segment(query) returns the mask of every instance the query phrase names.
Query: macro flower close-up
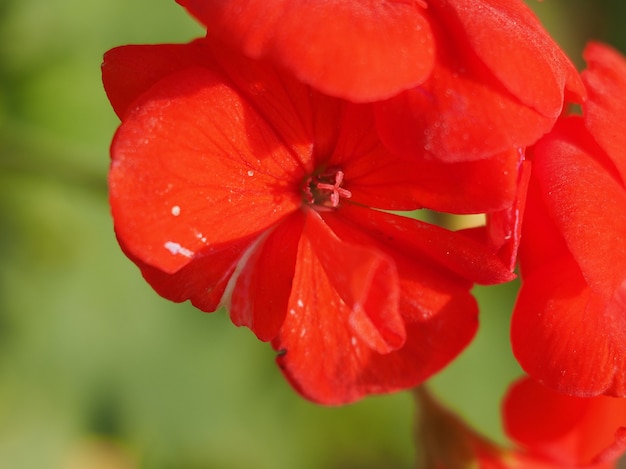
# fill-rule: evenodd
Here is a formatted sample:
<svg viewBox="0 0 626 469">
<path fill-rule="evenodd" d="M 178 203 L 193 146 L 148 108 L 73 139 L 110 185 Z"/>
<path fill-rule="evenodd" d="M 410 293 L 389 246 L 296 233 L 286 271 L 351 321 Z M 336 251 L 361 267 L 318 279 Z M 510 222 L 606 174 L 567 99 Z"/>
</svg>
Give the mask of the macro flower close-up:
<svg viewBox="0 0 626 469">
<path fill-rule="evenodd" d="M 123 121 L 111 147 L 110 197 L 116 233 L 125 252 L 139 265 L 145 278 L 161 295 L 176 301 L 189 300 L 206 312 L 227 305 L 234 324 L 248 326 L 261 340 L 270 341 L 278 353 L 278 363 L 295 389 L 314 401 L 332 404 L 349 402 L 371 393 L 387 392 L 415 386 L 446 365 L 469 343 L 477 328 L 477 306 L 469 291 L 474 282 L 486 284 L 506 282 L 515 277 L 490 249 L 464 235 L 387 211 L 420 208 L 413 170 L 405 159 L 392 157 L 377 140 L 371 107 L 326 97 L 262 62 L 248 59 L 203 39 L 186 45 L 126 46 L 107 53 L 103 67 L 105 87 Z M 170 66 L 172 51 L 188 59 L 186 64 Z"/>
<path fill-rule="evenodd" d="M 620 0 L 96 0 L 3 0 L 0 7 L 0 358 L 0 469 L 626 469 L 626 1 Z"/>
</svg>

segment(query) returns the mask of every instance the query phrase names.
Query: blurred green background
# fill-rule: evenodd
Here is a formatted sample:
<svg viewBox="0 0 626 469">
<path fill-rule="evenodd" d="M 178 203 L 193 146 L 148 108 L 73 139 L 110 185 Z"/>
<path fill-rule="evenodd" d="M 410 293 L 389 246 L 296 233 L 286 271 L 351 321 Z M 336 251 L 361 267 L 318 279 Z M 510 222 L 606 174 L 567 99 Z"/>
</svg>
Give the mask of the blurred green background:
<svg viewBox="0 0 626 469">
<path fill-rule="evenodd" d="M 182 42 L 203 34 L 201 28 L 172 0 L 0 0 L 0 345 L 0 467 L 15 469 L 213 469 L 332 469 L 409 468 L 413 466 L 412 421 L 413 405 L 409 393 L 371 398 L 344 408 L 323 408 L 305 402 L 290 389 L 275 366 L 270 346 L 258 342 L 249 331 L 233 327 L 225 313 L 206 314 L 160 299 L 142 280 L 138 271 L 118 250 L 107 205 L 106 178 L 109 142 L 118 122 L 106 100 L 100 81 L 101 56 L 107 49 L 126 43 Z M 489 435 L 502 441 L 497 404 L 509 381 L 520 373 L 508 349 L 508 321 L 516 285 L 479 290 L 483 325 L 477 341 L 457 362 L 432 382 L 445 401 Z M 621 0 L 554 0 L 532 4 L 577 63 L 585 39 L 602 38 L 624 50 L 626 38 L 619 25 L 626 19 L 626 3 Z"/>
</svg>

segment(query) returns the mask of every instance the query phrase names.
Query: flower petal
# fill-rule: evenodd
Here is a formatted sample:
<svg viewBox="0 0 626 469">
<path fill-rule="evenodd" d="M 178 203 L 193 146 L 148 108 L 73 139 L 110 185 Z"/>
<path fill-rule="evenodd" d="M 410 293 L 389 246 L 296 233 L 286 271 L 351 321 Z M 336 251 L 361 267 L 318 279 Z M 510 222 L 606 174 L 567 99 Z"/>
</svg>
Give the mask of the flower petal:
<svg viewBox="0 0 626 469">
<path fill-rule="evenodd" d="M 397 153 L 413 158 L 425 155 L 448 163 L 479 160 L 515 148 L 523 148 L 536 141 L 551 128 L 563 107 L 566 85 L 572 88 L 571 93 L 579 102 L 585 94 L 575 68 L 543 29 L 527 6 L 522 1 L 484 0 L 429 1 L 429 14 L 433 19 L 433 31 L 437 45 L 437 55 L 434 69 L 429 79 L 420 85 L 379 104 L 377 108 L 378 127 L 385 145 Z"/>
<path fill-rule="evenodd" d="M 601 396 L 593 398 L 580 398 L 558 393 L 542 385 L 533 379 L 527 377 L 519 380 L 509 390 L 503 404 L 503 416 L 507 434 L 533 454 L 553 462 L 561 467 L 581 467 L 597 463 L 614 461 L 626 448 L 626 442 L 620 435 L 626 428 L 626 400 Z"/>
<path fill-rule="evenodd" d="M 206 312 L 216 311 L 222 304 L 227 287 L 241 257 L 255 241 L 255 237 L 250 236 L 218 246 L 213 246 L 201 255 L 196 256 L 180 269 L 174 273 L 168 273 L 144 262 L 132 254 L 124 245 L 123 241 L 119 239 L 120 245 L 125 253 L 140 269 L 145 279 L 158 294 L 174 302 L 182 302 L 188 300 L 197 308 Z"/>
<path fill-rule="evenodd" d="M 416 185 L 419 184 L 417 171 L 411 161 L 391 154 L 382 144 L 377 135 L 372 105 L 366 104 L 346 104 L 343 108 L 340 121 L 341 125 L 336 141 L 326 165 L 332 167 L 340 168 L 345 173 L 345 188 L 352 192 L 351 201 L 362 205 L 390 210 L 412 210 L 422 207 L 416 197 Z"/>
<path fill-rule="evenodd" d="M 415 158 L 411 160 L 415 182 L 412 192 L 415 198 L 422 202 L 423 206 L 435 210 L 449 213 L 468 214 L 491 212 L 505 209 L 511 206 L 516 196 L 518 188 L 518 170 L 520 162 L 520 151 L 512 148 L 508 150 L 481 160 L 456 162 L 451 163 L 429 158 Z"/>
<path fill-rule="evenodd" d="M 112 164 L 109 179 L 111 204 L 117 235 L 135 257 L 168 273 L 175 273 L 197 255 L 204 255 L 217 245 L 262 232 L 299 206 L 301 202 L 297 187 L 303 174 L 299 159 L 282 146 L 274 133 L 247 103 L 217 75 L 199 67 L 168 76 L 155 85 L 126 116 L 114 139 L 111 150 Z"/>
<path fill-rule="evenodd" d="M 210 64 L 210 58 L 201 39 L 188 44 L 129 45 L 119 47 L 109 50 L 104 56 L 102 67 L 102 79 L 107 96 L 118 117 L 122 119 L 133 101 L 164 77 L 188 68 L 203 66 Z"/>
<path fill-rule="evenodd" d="M 559 116 L 563 108 L 565 86 L 579 98 L 584 95 L 583 87 L 575 67 L 542 26 L 532 11 L 522 0 L 434 0 L 429 2 L 452 34 L 456 34 L 457 44 L 466 45 L 508 91 L 523 103 L 534 109 L 540 114 L 553 119 Z"/>
<path fill-rule="evenodd" d="M 218 73 L 247 100 L 274 130 L 283 144 L 288 145 L 296 154 L 309 155 L 314 145 L 317 153 L 330 154 L 337 137 L 337 123 L 341 110 L 340 101 L 320 94 L 297 80 L 291 75 L 267 62 L 251 59 L 217 41 L 204 38 L 185 44 L 139 45 L 123 46 L 110 50 L 105 55 L 102 70 L 103 80 L 108 97 L 118 116 L 123 120 L 124 115 L 135 99 L 164 77 L 190 68 L 204 67 Z M 313 161 L 302 161 L 305 166 Z M 309 166 L 307 171 L 312 171 L 313 167 Z"/>
<path fill-rule="evenodd" d="M 268 57 L 290 70 L 303 81 L 325 93 L 355 101 L 369 101 L 385 98 L 419 83 L 427 77 L 432 67 L 434 51 L 429 24 L 420 8 L 413 2 L 385 1 L 375 0 L 318 2 L 279 0 L 239 0 L 224 2 L 209 2 L 201 0 L 176 0 L 207 26 L 210 34 L 222 40 L 232 41 L 237 47 L 242 47 L 246 54 L 255 58 Z"/>
<path fill-rule="evenodd" d="M 344 108 L 341 118 L 341 128 L 332 154 L 327 165 L 341 168 L 345 175 L 345 188 L 352 193 L 351 202 L 387 210 L 412 210 L 425 207 L 452 213 L 479 213 L 503 209 L 511 205 L 517 191 L 517 169 L 520 159 L 519 151 L 513 149 L 483 160 L 457 163 L 445 163 L 437 160 L 422 158 L 405 159 L 392 154 L 382 144 L 376 132 L 372 106 L 347 104 Z"/>
<path fill-rule="evenodd" d="M 563 237 L 548 211 L 537 179 L 533 175 L 531 166 L 531 177 L 529 178 L 522 224 L 521 242 L 519 248 L 519 261 L 522 278 L 532 275 L 532 272 L 549 262 L 556 261 L 563 257 L 571 254 L 568 249 Z"/>
<path fill-rule="evenodd" d="M 283 323 L 288 307 L 288 300 L 291 292 L 298 244 L 303 227 L 304 218 L 300 212 L 296 212 L 283 221 L 255 246 L 247 259 L 242 260 L 241 271 L 235 273 L 236 281 L 228 309 L 234 325 L 249 327 L 261 341 L 271 341 L 278 333 Z"/>
<path fill-rule="evenodd" d="M 585 124 L 590 132 L 618 169 L 621 176 L 622 184 L 626 184 L 626 66 L 626 60 L 616 51 L 608 46 L 598 43 L 590 43 L 583 52 L 589 67 L 581 74 L 589 95 L 588 100 L 584 103 Z"/>
<path fill-rule="evenodd" d="M 418 87 L 405 91 L 394 97 L 376 104 L 378 130 L 384 143 L 390 150 L 407 158 L 432 158 L 448 163 L 454 163 L 480 160 L 533 143 L 551 127 L 555 118 L 549 118 L 522 104 L 492 79 L 481 79 L 482 72 L 474 70 L 480 65 L 472 66 L 463 62 L 445 48 L 437 50 L 440 55 L 448 53 L 449 57 L 439 58 L 429 79 Z"/>
<path fill-rule="evenodd" d="M 435 271 L 445 270 L 447 276 L 459 283 L 466 284 L 468 289 L 472 282 L 484 284 L 492 284 L 510 281 L 515 277 L 490 249 L 478 242 L 459 233 L 453 232 L 440 227 L 410 218 L 374 210 L 370 210 L 351 204 L 347 204 L 340 209 L 342 223 L 351 225 L 353 229 L 368 234 L 361 242 L 368 238 L 370 245 L 374 240 L 380 248 L 390 250 L 397 263 L 400 258 L 413 259 Z M 324 217 L 337 233 L 341 228 L 337 223 L 338 217 L 334 217 L 330 214 L 324 214 Z"/>
<path fill-rule="evenodd" d="M 505 209 L 487 214 L 486 221 L 487 238 L 490 246 L 497 252 L 499 257 L 512 272 L 516 266 L 518 249 L 520 245 L 522 233 L 522 224 L 531 172 L 531 163 L 527 160 L 523 160 L 520 164 L 516 196 L 514 201 L 511 205 Z"/>
<path fill-rule="evenodd" d="M 572 117 L 558 124 L 553 132 L 535 147 L 533 159 L 533 175 L 541 189 L 541 196 L 552 219 L 558 227 L 591 288 L 608 298 L 612 296 L 617 287 L 626 279 L 626 192 L 623 186 L 611 176 L 603 162 L 604 154 L 587 133 L 580 118 Z M 539 225 L 533 229 L 541 229 Z"/>
<path fill-rule="evenodd" d="M 414 262 L 401 259 L 401 264 L 396 261 L 402 274 L 399 280 L 403 290 L 398 310 L 406 321 L 406 340 L 399 349 L 383 353 L 371 346 L 378 344 L 378 338 L 370 336 L 370 324 L 381 330 L 380 321 L 393 325 L 396 321 L 387 312 L 391 306 L 380 303 L 381 312 L 377 316 L 354 316 L 354 311 L 343 298 L 355 297 L 349 291 L 359 291 L 371 273 L 366 273 L 365 278 L 354 278 L 379 250 L 363 241 L 369 236 L 341 223 L 341 216 L 329 214 L 334 227 L 341 227 L 341 242 L 327 233 L 322 221 L 310 217 L 310 225 L 300 241 L 289 310 L 281 331 L 273 343 L 279 354 L 277 360 L 287 378 L 304 397 L 323 404 L 342 404 L 351 402 L 370 394 L 391 392 L 416 386 L 448 363 L 468 344 L 477 329 L 477 307 L 469 292 L 469 284 Z M 373 297 L 364 304 L 373 306 L 383 299 L 391 279 L 384 276 L 388 256 L 380 253 L 382 264 L 374 274 L 381 276 L 369 285 L 369 294 Z M 383 338 L 392 336 L 383 332 Z"/>
<path fill-rule="evenodd" d="M 626 306 L 625 296 L 622 288 L 621 299 L 607 299 L 596 293 L 588 287 L 577 265 L 571 257 L 565 257 L 558 261 L 551 261 L 524 278 L 512 318 L 511 337 L 514 354 L 525 371 L 546 385 L 561 392 L 581 397 L 607 394 L 626 397 L 626 318 L 623 313 Z"/>
<path fill-rule="evenodd" d="M 388 353 L 403 345 L 405 338 L 404 324 L 398 310 L 399 290 L 397 274 L 394 263 L 384 255 L 372 249 L 341 242 L 325 223 L 318 213 L 312 210 L 306 210 L 307 220 L 304 233 L 308 238 L 326 275 L 344 303 L 351 309 L 347 320 L 356 335 L 377 353 Z"/>
</svg>

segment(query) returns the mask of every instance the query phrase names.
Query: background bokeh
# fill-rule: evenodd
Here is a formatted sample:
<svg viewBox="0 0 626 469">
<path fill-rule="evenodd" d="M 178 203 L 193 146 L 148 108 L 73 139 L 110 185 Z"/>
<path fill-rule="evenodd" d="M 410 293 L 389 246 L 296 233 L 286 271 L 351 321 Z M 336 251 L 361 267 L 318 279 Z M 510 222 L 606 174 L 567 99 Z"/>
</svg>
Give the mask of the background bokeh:
<svg viewBox="0 0 626 469">
<path fill-rule="evenodd" d="M 63 469 L 332 469 L 409 468 L 413 466 L 412 422 L 413 404 L 409 393 L 371 398 L 344 408 L 320 408 L 299 398 L 282 379 L 269 346 L 258 342 L 249 331 L 233 327 L 225 313 L 204 314 L 185 304 L 172 304 L 158 297 L 142 280 L 138 271 L 117 249 L 107 204 L 108 144 L 118 123 L 106 100 L 100 81 L 101 56 L 107 49 L 126 43 L 182 42 L 203 34 L 201 28 L 172 0 L 0 0 L 0 467 L 16 469 L 58 468 Z M 508 383 L 520 373 L 508 347 L 508 324 L 516 284 L 477 290 L 483 311 L 479 339 L 449 368 L 431 383 L 444 400 L 489 436 L 504 441 L 499 424 L 498 403 Z M 542 3 L 531 4 L 578 65 L 583 42 L 592 37 L 603 39 L 626 51 L 626 3 L 621 0 L 552 0 Z"/>
</svg>

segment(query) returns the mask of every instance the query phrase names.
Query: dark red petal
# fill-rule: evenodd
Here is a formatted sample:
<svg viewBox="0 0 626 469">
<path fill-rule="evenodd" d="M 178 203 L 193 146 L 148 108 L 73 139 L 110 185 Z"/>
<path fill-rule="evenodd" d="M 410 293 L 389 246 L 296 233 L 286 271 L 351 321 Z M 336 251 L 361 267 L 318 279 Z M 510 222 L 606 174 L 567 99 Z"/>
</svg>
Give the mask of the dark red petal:
<svg viewBox="0 0 626 469">
<path fill-rule="evenodd" d="M 569 118 L 558 125 L 548 138 L 542 140 L 535 148 L 533 160 L 533 175 L 541 188 L 541 195 L 549 213 L 565 239 L 570 250 L 580 266 L 584 276 L 591 288 L 610 299 L 616 288 L 626 280 L 626 192 L 623 186 L 613 178 L 602 163 L 603 152 L 587 134 L 579 118 Z"/>
<path fill-rule="evenodd" d="M 207 70 L 198 68 L 168 76 L 155 85 L 126 116 L 112 143 L 112 165 L 109 178 L 111 203 L 116 232 L 133 256 L 167 273 L 174 273 L 211 247 L 260 233 L 301 205 L 298 187 L 303 174 L 299 159 L 283 147 L 271 129 L 237 93 L 223 83 L 223 79 Z"/>
<path fill-rule="evenodd" d="M 268 57 L 289 69 L 303 81 L 328 94 L 356 101 L 369 101 L 388 97 L 423 81 L 432 69 L 434 50 L 429 24 L 422 9 L 413 2 L 380 1 L 376 0 L 319 2 L 279 0 L 238 0 L 226 2 L 209 2 L 202 0 L 177 0 L 208 27 L 209 34 L 243 48 L 246 54 L 255 58 Z"/>
<path fill-rule="evenodd" d="M 317 230 L 307 233 L 301 238 L 288 313 L 279 336 L 272 343 L 279 352 L 278 362 L 287 378 L 302 395 L 316 402 L 327 404 L 342 404 L 351 402 L 370 394 L 391 392 L 415 386 L 449 363 L 471 340 L 477 328 L 477 306 L 468 292 L 469 286 L 437 271 L 414 262 L 402 261 L 401 272 L 402 293 L 400 308 L 406 321 L 407 340 L 401 348 L 385 354 L 377 353 L 371 346 L 372 340 L 359 329 L 361 320 L 356 324 L 351 321 L 353 310 L 345 301 L 336 288 L 346 289 L 346 281 L 338 278 L 342 273 L 349 280 L 361 283 L 363 279 L 353 278 L 360 270 L 359 265 L 367 260 L 349 259 L 352 254 L 370 252 L 370 256 L 377 252 L 376 245 L 349 242 L 353 239 L 361 240 L 367 234 L 360 234 L 348 226 L 342 225 L 342 242 L 328 237 L 316 239 L 323 227 L 318 225 Z M 376 301 L 382 299 L 387 281 L 382 278 L 370 286 L 370 293 Z M 331 257 L 322 262 L 319 257 L 322 241 L 326 241 L 323 255 Z M 379 318 L 388 322 L 390 316 L 379 313 Z M 341 217 L 333 217 L 334 221 L 339 222 Z M 377 254 L 386 260 L 387 255 Z"/>
<path fill-rule="evenodd" d="M 374 240 L 394 252 L 394 258 L 412 258 L 436 270 L 447 269 L 450 278 L 458 277 L 456 281 L 460 280 L 485 284 L 499 283 L 509 281 L 516 277 L 497 257 L 494 253 L 485 246 L 463 235 L 421 221 L 376 210 L 369 210 L 355 205 L 345 204 L 340 210 L 340 218 L 330 216 L 333 214 L 323 214 L 336 232 L 339 228 L 334 220 L 342 220 L 342 223 L 349 222 L 353 227 L 367 234 L 370 241 Z"/>
<path fill-rule="evenodd" d="M 188 68 L 209 65 L 210 57 L 203 45 L 202 41 L 196 41 L 189 44 L 130 45 L 118 47 L 108 51 L 104 56 L 102 67 L 102 77 L 105 90 L 113 108 L 121 120 L 132 102 L 157 82 L 166 76 Z"/>
<path fill-rule="evenodd" d="M 584 106 L 585 116 L 585 123 L 590 132 L 618 169 L 621 176 L 622 184 L 626 183 L 626 60 L 616 51 L 608 46 L 597 43 L 590 43 L 584 51 L 584 56 L 589 66 L 582 74 L 583 80 L 588 91 L 589 97 Z"/>
<path fill-rule="evenodd" d="M 559 116 L 563 108 L 565 85 L 572 87 L 571 91 L 579 96 L 584 95 L 584 91 L 576 70 L 565 54 L 553 40 L 527 5 L 520 0 L 434 0 L 428 3 L 433 6 L 437 15 L 457 41 L 470 49 L 504 87 L 522 103 L 534 109 L 540 114 L 553 119 Z"/>
<path fill-rule="evenodd" d="M 239 326 L 248 326 L 260 340 L 267 341 L 271 340 L 278 334 L 288 308 L 288 301 L 292 286 L 298 242 L 302 231 L 304 219 L 301 212 L 295 212 L 249 249 L 248 256 L 243 258 L 234 276 L 236 283 L 228 307 L 233 323 Z"/>
<path fill-rule="evenodd" d="M 590 290 L 573 259 L 565 257 L 559 261 L 553 260 L 524 277 L 512 319 L 511 338 L 514 354 L 525 371 L 548 386 L 561 392 L 582 397 L 606 394 L 626 397 L 626 304 L 623 286 L 620 298 L 606 299 Z"/>
<path fill-rule="evenodd" d="M 563 467 L 580 467 L 598 463 L 615 461 L 626 448 L 626 443 L 622 435 L 626 428 L 626 400 L 607 397 L 583 398 L 574 397 L 555 392 L 530 378 L 522 378 L 509 389 L 503 405 L 503 416 L 506 433 L 518 443 L 526 447 L 531 454 L 538 455 Z"/>
</svg>

